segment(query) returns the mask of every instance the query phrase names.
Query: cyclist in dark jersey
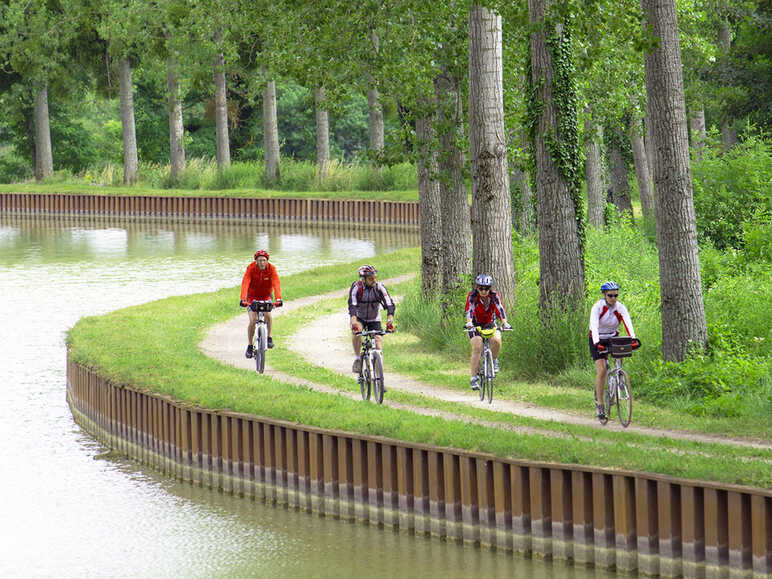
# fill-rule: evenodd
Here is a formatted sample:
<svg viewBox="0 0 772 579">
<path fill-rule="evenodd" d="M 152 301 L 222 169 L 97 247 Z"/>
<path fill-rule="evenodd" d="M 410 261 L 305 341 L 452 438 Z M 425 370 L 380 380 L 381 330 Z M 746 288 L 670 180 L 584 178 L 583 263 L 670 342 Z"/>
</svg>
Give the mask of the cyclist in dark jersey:
<svg viewBox="0 0 772 579">
<path fill-rule="evenodd" d="M 364 330 L 382 330 L 380 308 L 387 309 L 387 317 L 386 332 L 393 332 L 393 320 L 395 305 L 384 284 L 376 280 L 377 270 L 371 265 L 362 265 L 358 271 L 360 278 L 351 285 L 348 297 L 348 307 L 352 332 L 352 343 L 355 355 L 352 372 L 357 373 L 361 371 L 361 361 L 360 354 L 362 337 L 356 333 Z M 376 334 L 375 344 L 376 350 L 381 350 L 382 344 L 382 336 Z"/>
</svg>

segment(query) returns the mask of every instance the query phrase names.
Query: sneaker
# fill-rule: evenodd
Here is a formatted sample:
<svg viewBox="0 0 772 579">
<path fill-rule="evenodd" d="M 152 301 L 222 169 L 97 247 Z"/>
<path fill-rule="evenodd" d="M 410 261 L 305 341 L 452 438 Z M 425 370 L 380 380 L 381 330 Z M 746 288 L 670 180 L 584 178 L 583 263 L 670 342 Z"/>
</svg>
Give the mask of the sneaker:
<svg viewBox="0 0 772 579">
<path fill-rule="evenodd" d="M 273 343 L 272 337 L 269 336 L 267 339 L 267 348 L 270 349 L 274 347 L 274 341 Z"/>
<path fill-rule="evenodd" d="M 356 374 L 360 374 L 362 367 L 362 362 L 361 358 L 356 358 L 352 366 L 352 372 Z"/>
<path fill-rule="evenodd" d="M 499 363 L 497 358 L 493 360 L 493 368 L 495 373 L 498 373 L 499 371 Z"/>
<path fill-rule="evenodd" d="M 470 380 L 470 386 L 472 390 L 479 390 L 480 388 L 480 381 L 478 376 L 472 376 Z"/>
<path fill-rule="evenodd" d="M 605 412 L 602 404 L 600 404 L 596 403 L 597 417 L 600 421 L 605 421 L 606 419 Z"/>
<path fill-rule="evenodd" d="M 246 349 L 245 355 L 248 359 L 253 357 L 253 351 L 254 349 L 252 344 L 249 344 Z"/>
</svg>

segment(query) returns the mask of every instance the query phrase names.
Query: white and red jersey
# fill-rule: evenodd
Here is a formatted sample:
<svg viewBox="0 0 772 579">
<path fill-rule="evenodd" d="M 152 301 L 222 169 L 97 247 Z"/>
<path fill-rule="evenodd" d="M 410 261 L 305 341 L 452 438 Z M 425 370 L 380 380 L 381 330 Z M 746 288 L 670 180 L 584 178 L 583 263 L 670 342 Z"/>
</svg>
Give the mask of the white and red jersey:
<svg viewBox="0 0 772 579">
<path fill-rule="evenodd" d="M 624 326 L 627 333 L 630 337 L 635 338 L 635 334 L 632 322 L 629 314 L 625 306 L 619 302 L 609 307 L 604 298 L 595 303 L 592 308 L 590 316 L 590 322 L 589 327 L 594 345 L 601 339 L 605 339 L 613 337 L 618 334 L 618 327 L 621 321 Z"/>
</svg>

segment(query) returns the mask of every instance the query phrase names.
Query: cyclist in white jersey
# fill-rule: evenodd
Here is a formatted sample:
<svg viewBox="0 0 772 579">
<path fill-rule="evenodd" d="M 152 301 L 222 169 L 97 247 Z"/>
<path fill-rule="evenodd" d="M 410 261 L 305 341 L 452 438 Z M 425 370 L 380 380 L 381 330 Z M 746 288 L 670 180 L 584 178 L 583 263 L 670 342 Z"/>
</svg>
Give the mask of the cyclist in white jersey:
<svg viewBox="0 0 772 579">
<path fill-rule="evenodd" d="M 618 330 L 620 321 L 625 328 L 627 334 L 634 339 L 633 348 L 639 347 L 640 343 L 636 338 L 632 322 L 627 309 L 622 303 L 618 302 L 619 287 L 617 283 L 612 281 L 607 281 L 600 286 L 603 298 L 594 304 L 591 311 L 589 327 L 590 331 L 589 344 L 590 352 L 596 368 L 595 391 L 596 410 L 600 419 L 605 418 L 602 402 L 604 386 L 606 377 L 606 358 L 608 354 L 609 339 L 620 334 Z"/>
</svg>

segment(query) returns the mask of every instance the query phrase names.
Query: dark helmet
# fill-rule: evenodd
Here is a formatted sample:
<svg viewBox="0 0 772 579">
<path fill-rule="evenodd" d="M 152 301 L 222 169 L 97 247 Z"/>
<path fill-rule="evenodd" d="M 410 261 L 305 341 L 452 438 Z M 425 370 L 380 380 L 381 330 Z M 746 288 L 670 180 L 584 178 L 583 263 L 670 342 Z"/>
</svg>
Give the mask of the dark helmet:
<svg viewBox="0 0 772 579">
<path fill-rule="evenodd" d="M 255 252 L 254 257 L 255 261 L 258 257 L 265 257 L 267 261 L 269 258 L 269 254 L 267 251 L 263 250 L 259 250 Z"/>
<path fill-rule="evenodd" d="M 377 275 L 377 270 L 374 266 L 370 265 L 363 265 L 359 268 L 358 273 L 360 277 L 366 277 L 373 276 Z"/>
</svg>

